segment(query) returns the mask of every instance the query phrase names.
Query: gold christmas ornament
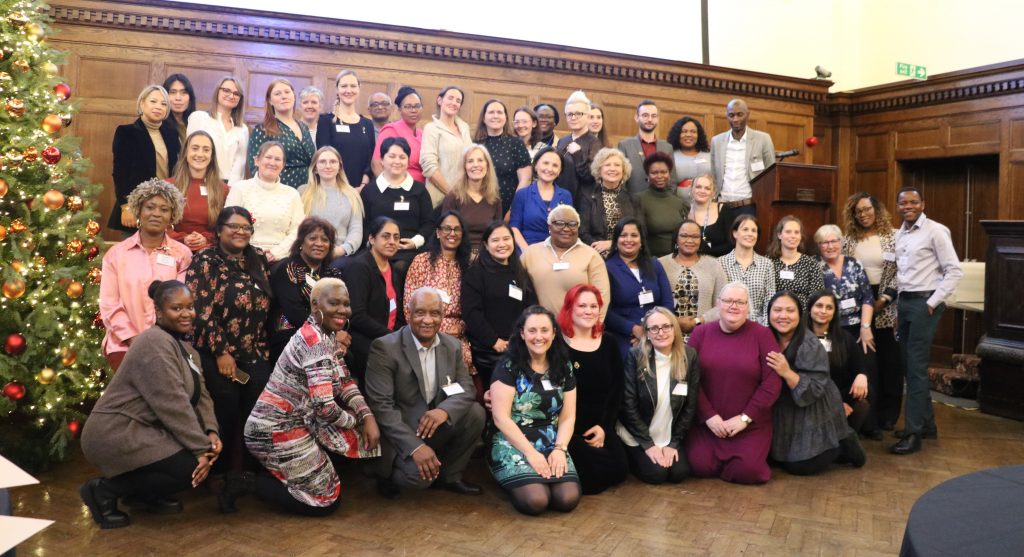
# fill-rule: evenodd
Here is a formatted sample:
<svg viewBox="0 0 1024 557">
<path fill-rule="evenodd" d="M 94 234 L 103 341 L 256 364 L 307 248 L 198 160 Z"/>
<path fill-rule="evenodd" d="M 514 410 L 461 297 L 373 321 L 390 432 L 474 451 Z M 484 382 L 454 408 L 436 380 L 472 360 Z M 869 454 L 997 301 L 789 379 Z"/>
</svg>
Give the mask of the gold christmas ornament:
<svg viewBox="0 0 1024 557">
<path fill-rule="evenodd" d="M 36 266 L 41 269 L 46 267 L 47 261 L 44 256 L 39 255 L 34 257 L 33 261 Z"/>
<path fill-rule="evenodd" d="M 27 227 L 22 219 L 14 219 L 10 225 L 10 231 L 14 233 L 21 233 L 26 231 Z"/>
<path fill-rule="evenodd" d="M 28 61 L 24 60 L 16 60 L 11 62 L 12 67 L 21 71 L 24 73 L 28 73 L 30 69 L 30 65 Z"/>
<path fill-rule="evenodd" d="M 55 371 L 51 368 L 43 368 L 37 375 L 36 379 L 40 384 L 45 385 L 49 385 L 55 380 L 57 375 Z"/>
<path fill-rule="evenodd" d="M 24 270 L 24 266 L 20 260 L 13 260 L 11 263 L 11 268 L 17 272 L 22 274 Z"/>
<path fill-rule="evenodd" d="M 59 72 L 59 68 L 53 62 L 47 61 L 42 65 L 42 69 L 45 74 L 49 77 L 55 77 Z"/>
<path fill-rule="evenodd" d="M 89 235 L 94 236 L 100 232 L 100 224 L 93 220 L 89 220 L 86 226 L 86 231 Z"/>
<path fill-rule="evenodd" d="M 9 190 L 9 185 L 7 181 L 1 178 L 0 179 L 0 198 L 4 197 L 7 193 Z"/>
<path fill-rule="evenodd" d="M 65 202 L 65 196 L 59 191 L 55 189 L 49 189 L 43 196 L 43 202 L 46 207 L 51 210 L 56 210 L 62 207 Z"/>
<path fill-rule="evenodd" d="M 99 284 L 101 280 L 102 272 L 99 267 L 92 267 L 87 275 L 87 277 L 91 284 Z"/>
<path fill-rule="evenodd" d="M 45 32 L 42 26 L 34 22 L 30 22 L 25 25 L 25 33 L 32 39 L 37 41 L 43 38 Z"/>
<path fill-rule="evenodd" d="M 7 232 L 7 230 L 5 226 L 0 225 L 0 241 L 2 241 L 6 238 Z"/>
<path fill-rule="evenodd" d="M 23 100 L 15 98 L 11 98 L 6 101 L 6 105 L 5 107 L 9 115 L 13 118 L 19 118 L 25 114 L 25 106 Z"/>
<path fill-rule="evenodd" d="M 76 254 L 81 252 L 83 248 L 83 245 L 80 239 L 74 239 L 69 241 L 67 245 L 67 249 L 71 252 Z"/>
<path fill-rule="evenodd" d="M 71 298 L 79 298 L 84 292 L 84 285 L 74 280 L 66 289 L 66 294 Z"/>
<path fill-rule="evenodd" d="M 21 12 L 15 12 L 8 15 L 8 20 L 13 24 L 18 27 L 22 27 L 30 22 L 30 18 L 25 13 Z"/>
<path fill-rule="evenodd" d="M 16 277 L 7 280 L 3 283 L 2 290 L 4 296 L 10 299 L 17 299 L 24 295 L 26 288 L 25 281 L 20 278 Z"/>
<path fill-rule="evenodd" d="M 39 157 L 39 152 L 37 148 L 30 146 L 23 151 L 23 155 L 25 162 L 35 162 Z"/>
<path fill-rule="evenodd" d="M 68 209 L 72 211 L 72 212 L 76 212 L 82 209 L 84 206 L 83 200 L 80 196 L 74 195 L 67 198 Z"/>
<path fill-rule="evenodd" d="M 70 348 L 63 348 L 61 355 L 61 362 L 64 367 L 69 367 L 75 364 L 77 360 L 77 355 L 76 351 Z"/>
<path fill-rule="evenodd" d="M 54 114 L 49 114 L 42 119 L 41 128 L 48 133 L 52 134 L 60 131 L 63 126 L 63 121 L 60 115 Z"/>
</svg>

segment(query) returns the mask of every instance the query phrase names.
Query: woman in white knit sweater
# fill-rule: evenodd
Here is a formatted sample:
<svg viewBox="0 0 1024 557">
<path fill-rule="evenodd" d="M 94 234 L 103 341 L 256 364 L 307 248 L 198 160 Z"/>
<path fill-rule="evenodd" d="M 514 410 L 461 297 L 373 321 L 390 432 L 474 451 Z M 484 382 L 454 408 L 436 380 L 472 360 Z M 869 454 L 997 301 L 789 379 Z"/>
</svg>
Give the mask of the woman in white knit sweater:
<svg viewBox="0 0 1024 557">
<path fill-rule="evenodd" d="M 226 207 L 239 206 L 248 210 L 254 218 L 254 233 L 249 243 L 264 250 L 269 260 L 274 261 L 288 256 L 290 247 L 297 235 L 298 226 L 305 217 L 302 201 L 297 190 L 280 182 L 280 174 L 284 166 L 285 148 L 277 141 L 267 141 L 261 145 L 255 158 L 256 177 L 246 180 L 238 181 L 233 184 L 225 202 Z"/>
</svg>

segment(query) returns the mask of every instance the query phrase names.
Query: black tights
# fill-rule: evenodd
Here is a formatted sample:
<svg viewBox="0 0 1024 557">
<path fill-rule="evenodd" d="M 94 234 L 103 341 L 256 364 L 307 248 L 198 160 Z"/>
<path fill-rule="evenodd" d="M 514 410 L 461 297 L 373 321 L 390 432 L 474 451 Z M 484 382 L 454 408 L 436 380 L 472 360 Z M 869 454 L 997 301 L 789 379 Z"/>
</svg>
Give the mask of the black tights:
<svg viewBox="0 0 1024 557">
<path fill-rule="evenodd" d="M 301 502 L 293 497 L 284 483 L 266 472 L 260 472 L 255 479 L 255 493 L 258 498 L 280 509 L 290 513 L 307 516 L 320 517 L 330 515 L 338 509 L 341 502 L 340 497 L 331 504 L 325 507 L 310 506 Z"/>
<path fill-rule="evenodd" d="M 166 458 L 158 461 L 107 479 L 102 484 L 116 497 L 135 497 L 146 499 L 169 496 L 190 488 L 192 484 L 192 475 L 198 464 L 197 458 L 190 452 L 184 449 Z"/>
<path fill-rule="evenodd" d="M 521 513 L 534 516 L 541 514 L 545 509 L 550 509 L 562 512 L 569 512 L 577 506 L 581 495 L 579 482 L 573 481 L 566 481 L 558 483 L 549 484 L 537 483 L 520 486 L 509 490 L 513 505 Z"/>
<path fill-rule="evenodd" d="M 813 475 L 819 473 L 824 470 L 842 454 L 842 450 L 839 446 L 825 451 L 809 459 L 800 461 L 782 462 L 780 464 L 783 469 L 790 474 L 801 476 Z"/>
</svg>

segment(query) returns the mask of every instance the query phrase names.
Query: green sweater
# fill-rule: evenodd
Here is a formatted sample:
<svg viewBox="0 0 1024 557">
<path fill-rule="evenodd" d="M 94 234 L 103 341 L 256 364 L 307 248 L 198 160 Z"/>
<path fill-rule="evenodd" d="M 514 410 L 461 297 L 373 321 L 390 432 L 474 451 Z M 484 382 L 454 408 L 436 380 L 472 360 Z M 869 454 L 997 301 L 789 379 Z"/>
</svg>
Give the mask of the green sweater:
<svg viewBox="0 0 1024 557">
<path fill-rule="evenodd" d="M 679 226 L 687 217 L 690 208 L 688 203 L 682 198 L 667 190 L 658 190 L 650 188 L 641 193 L 638 197 L 647 230 L 647 244 L 652 256 L 657 258 L 674 252 L 675 240 Z"/>
</svg>

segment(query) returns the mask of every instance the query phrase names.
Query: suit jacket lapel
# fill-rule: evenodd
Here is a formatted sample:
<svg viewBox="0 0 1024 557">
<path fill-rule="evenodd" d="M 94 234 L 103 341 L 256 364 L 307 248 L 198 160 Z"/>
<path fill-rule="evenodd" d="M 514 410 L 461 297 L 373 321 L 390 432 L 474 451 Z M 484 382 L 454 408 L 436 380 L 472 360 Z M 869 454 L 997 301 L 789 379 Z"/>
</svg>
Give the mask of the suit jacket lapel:
<svg viewBox="0 0 1024 557">
<path fill-rule="evenodd" d="M 425 385 L 423 371 L 415 343 L 410 329 L 406 328 L 401 338 L 402 342 L 403 353 L 415 375 L 417 379 L 420 395 L 423 398 L 426 390 Z"/>
<path fill-rule="evenodd" d="M 454 363 L 450 361 L 450 353 L 441 342 L 440 332 L 434 342 L 438 345 L 435 349 L 435 379 L 436 391 L 433 403 L 439 403 L 443 394 L 443 388 L 448 382 L 449 376 L 454 383 L 458 377 L 451 377 L 455 372 Z"/>
</svg>

